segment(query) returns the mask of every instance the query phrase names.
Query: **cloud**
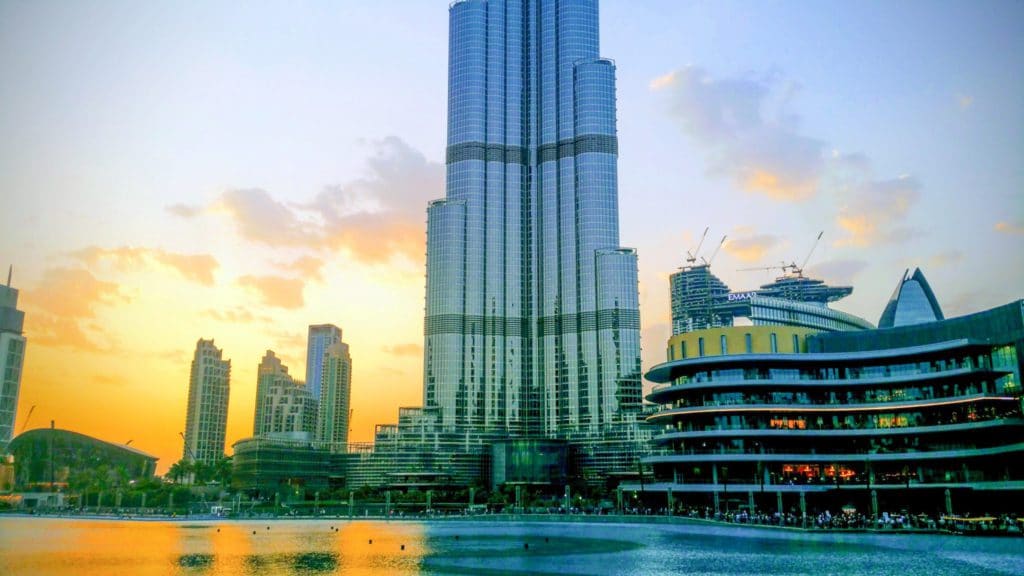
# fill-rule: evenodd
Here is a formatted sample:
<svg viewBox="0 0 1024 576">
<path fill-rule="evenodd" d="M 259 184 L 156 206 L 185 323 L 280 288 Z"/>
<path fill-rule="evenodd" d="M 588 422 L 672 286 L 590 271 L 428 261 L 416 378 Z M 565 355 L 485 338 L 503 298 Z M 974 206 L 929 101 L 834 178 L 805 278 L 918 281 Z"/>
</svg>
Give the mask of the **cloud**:
<svg viewBox="0 0 1024 576">
<path fill-rule="evenodd" d="M 226 215 L 242 239 L 271 246 L 298 247 L 318 252 L 334 249 L 346 250 L 356 259 L 369 263 L 383 263 L 398 255 L 417 261 L 422 259 L 425 239 L 425 210 L 429 200 L 443 196 L 445 171 L 443 164 L 432 161 L 397 137 L 388 137 L 382 140 L 370 142 L 373 152 L 366 164 L 366 176 L 344 184 L 326 186 L 309 201 L 287 204 L 276 199 L 263 189 L 253 188 L 228 190 L 207 207 L 199 209 L 182 205 L 168 206 L 168 211 L 188 218 L 199 211 Z M 312 265 L 313 259 L 295 264 Z"/>
<path fill-rule="evenodd" d="M 72 253 L 72 256 L 88 264 L 95 264 L 105 261 L 111 262 L 117 269 L 124 271 L 136 271 L 149 265 L 156 264 L 175 270 L 187 280 L 211 287 L 214 283 L 214 271 L 220 266 L 213 256 L 206 254 L 186 254 L 170 252 L 161 249 L 129 247 L 125 246 L 108 249 L 93 246 Z"/>
<path fill-rule="evenodd" d="M 286 309 L 300 309 L 304 304 L 303 290 L 304 286 L 303 280 L 276 276 L 257 276 L 247 275 L 239 278 L 238 283 L 242 286 L 253 290 L 260 296 L 263 302 L 269 306 L 278 307 Z"/>
<path fill-rule="evenodd" d="M 909 239 L 915 234 L 913 230 L 896 226 L 906 217 L 912 205 L 920 198 L 920 184 L 914 177 L 902 176 L 891 180 L 872 180 L 863 182 L 853 188 L 846 205 L 842 207 L 837 219 L 839 226 L 848 234 L 835 242 L 837 246 L 866 246 L 881 242 L 900 242 Z"/>
<path fill-rule="evenodd" d="M 919 196 L 919 183 L 911 177 L 883 180 L 875 179 L 869 157 L 859 153 L 842 153 L 820 140 L 800 132 L 799 117 L 790 110 L 800 85 L 783 79 L 777 74 L 731 78 L 717 78 L 699 67 L 689 66 L 651 80 L 650 89 L 667 94 L 671 113 L 687 136 L 707 151 L 709 172 L 731 178 L 740 189 L 780 201 L 793 202 L 807 199 L 822 191 L 831 192 L 843 208 L 838 217 L 839 225 L 848 233 L 836 244 L 865 246 L 880 241 L 895 243 L 913 237 L 917 232 L 901 225 Z"/>
<path fill-rule="evenodd" d="M 279 265 L 282 269 L 299 273 L 305 279 L 322 281 L 323 277 L 321 271 L 325 263 L 324 261 L 318 258 L 310 256 L 303 256 L 292 262 Z"/>
<path fill-rule="evenodd" d="M 264 190 L 257 188 L 229 190 L 223 193 L 219 199 L 211 206 L 211 210 L 225 213 L 233 222 L 239 235 L 246 240 L 269 245 L 287 245 L 291 246 L 316 245 L 320 242 L 319 235 L 314 224 L 301 221 L 288 206 L 275 200 Z"/>
<path fill-rule="evenodd" d="M 282 351 L 293 352 L 297 354 L 302 354 L 306 351 L 307 341 L 307 335 L 302 332 L 280 330 L 269 333 L 268 335 L 273 344 L 273 350 L 280 352 Z M 293 371 L 292 375 L 297 378 L 301 379 L 302 377 L 298 371 Z M 287 366 L 289 362 L 284 360 L 282 356 L 282 360 Z"/>
<path fill-rule="evenodd" d="M 780 238 L 776 236 L 768 234 L 757 234 L 733 239 L 729 238 L 723 246 L 723 248 L 726 252 L 738 259 L 744 262 L 761 262 L 769 250 L 780 243 Z"/>
<path fill-rule="evenodd" d="M 304 208 L 317 214 L 322 220 L 328 245 L 346 249 L 357 259 L 370 263 L 387 261 L 395 253 L 413 260 L 422 260 L 425 240 L 425 213 L 427 202 L 444 194 L 444 165 L 429 161 L 420 153 L 397 137 L 389 137 L 373 143 L 375 154 L 367 161 L 368 173 L 365 177 L 341 186 L 330 186 L 321 191 L 313 201 Z"/>
<path fill-rule="evenodd" d="M 176 216 L 183 218 L 191 218 L 200 215 L 203 211 L 203 207 L 191 206 L 180 203 L 176 204 L 170 205 L 165 207 L 166 211 Z"/>
<path fill-rule="evenodd" d="M 670 72 L 652 79 L 648 86 L 652 90 L 657 90 L 669 87 L 676 82 L 677 72 Z"/>
<path fill-rule="evenodd" d="M 730 177 L 741 189 L 781 201 L 799 201 L 813 196 L 817 190 L 825 167 L 825 143 L 800 134 L 798 129 L 799 119 L 786 110 L 798 89 L 794 83 L 781 84 L 776 77 L 719 79 L 713 77 L 701 68 L 690 66 L 651 80 L 650 89 L 666 92 L 671 101 L 671 112 L 685 133 L 709 151 L 710 172 Z"/>
<path fill-rule="evenodd" d="M 417 343 L 405 343 L 389 346 L 384 346 L 383 349 L 386 353 L 396 356 L 418 356 L 422 354 L 422 346 Z"/>
<path fill-rule="evenodd" d="M 964 260 L 965 256 L 963 252 L 956 249 L 936 254 L 929 258 L 929 268 L 939 268 L 958 264 Z"/>
<path fill-rule="evenodd" d="M 1024 235 L 1024 225 L 1017 223 L 1013 223 L 1005 221 L 999 221 L 994 226 L 994 230 L 1001 233 L 1013 235 Z"/>
<path fill-rule="evenodd" d="M 868 261 L 857 259 L 838 259 L 823 262 L 809 266 L 808 275 L 823 278 L 828 284 L 841 285 L 852 285 L 855 277 L 868 266 Z"/>
<path fill-rule="evenodd" d="M 96 318 L 100 308 L 128 302 L 130 298 L 121 292 L 118 284 L 99 280 L 88 270 L 73 268 L 52 268 L 45 271 L 40 281 L 33 290 L 22 292 L 26 307 L 33 309 L 26 316 L 26 332 L 33 342 L 43 346 L 64 347 L 90 351 L 107 351 L 111 349 L 110 338 L 100 326 L 90 321 Z"/>
<path fill-rule="evenodd" d="M 240 307 L 236 307 L 222 310 L 214 309 L 207 309 L 202 314 L 221 322 L 235 324 L 239 324 L 257 322 L 271 322 L 270 318 L 266 316 L 259 316 L 255 315 L 245 308 Z"/>
</svg>

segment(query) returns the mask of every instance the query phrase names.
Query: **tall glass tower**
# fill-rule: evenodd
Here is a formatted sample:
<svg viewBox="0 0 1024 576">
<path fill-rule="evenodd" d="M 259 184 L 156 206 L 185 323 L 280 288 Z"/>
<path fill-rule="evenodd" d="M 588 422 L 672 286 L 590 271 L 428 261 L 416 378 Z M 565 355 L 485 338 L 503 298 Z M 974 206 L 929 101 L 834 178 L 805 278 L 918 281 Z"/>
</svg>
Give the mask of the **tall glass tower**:
<svg viewBox="0 0 1024 576">
<path fill-rule="evenodd" d="M 554 436 L 599 432 L 604 425 L 624 420 L 639 409 L 642 400 L 636 251 L 619 247 L 617 200 L 617 160 L 615 64 L 599 57 L 598 0 L 460 0 L 450 6 L 448 129 L 446 198 L 432 202 L 428 209 L 424 406 L 438 409 L 440 425 L 447 430 Z"/>
<path fill-rule="evenodd" d="M 342 332 L 340 328 L 331 324 L 323 324 L 319 325 L 310 325 L 308 329 L 306 364 L 306 376 L 305 385 L 314 398 L 319 398 L 321 391 L 322 370 L 325 351 L 330 347 L 342 340 Z"/>
<path fill-rule="evenodd" d="M 11 287 L 11 269 L 9 269 L 7 285 L 0 285 L 0 456 L 4 456 L 8 445 L 14 434 L 17 408 L 19 399 L 22 371 L 26 348 L 26 339 L 23 334 L 24 312 L 17 308 L 18 290 Z"/>
</svg>

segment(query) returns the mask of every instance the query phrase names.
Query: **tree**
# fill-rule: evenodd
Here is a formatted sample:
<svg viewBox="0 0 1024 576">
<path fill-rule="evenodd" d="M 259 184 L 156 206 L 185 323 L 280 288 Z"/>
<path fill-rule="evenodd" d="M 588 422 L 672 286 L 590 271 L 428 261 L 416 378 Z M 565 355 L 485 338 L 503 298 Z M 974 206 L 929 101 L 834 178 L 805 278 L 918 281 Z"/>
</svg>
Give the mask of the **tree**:
<svg viewBox="0 0 1024 576">
<path fill-rule="evenodd" d="M 227 456 L 218 460 L 214 467 L 214 477 L 223 487 L 227 488 L 231 485 L 233 477 L 233 457 Z"/>
<path fill-rule="evenodd" d="M 193 464 L 184 458 L 173 464 L 165 475 L 165 478 L 169 478 L 179 484 L 182 478 L 187 478 L 194 470 Z"/>
</svg>

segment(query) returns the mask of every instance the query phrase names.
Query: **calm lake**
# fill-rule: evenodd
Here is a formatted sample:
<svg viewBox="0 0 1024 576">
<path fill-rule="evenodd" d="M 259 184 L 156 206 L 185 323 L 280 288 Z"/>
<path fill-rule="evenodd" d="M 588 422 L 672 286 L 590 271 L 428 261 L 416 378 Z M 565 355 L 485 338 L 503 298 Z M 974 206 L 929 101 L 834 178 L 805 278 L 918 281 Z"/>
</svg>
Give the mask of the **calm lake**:
<svg viewBox="0 0 1024 576">
<path fill-rule="evenodd" d="M 767 529 L 701 525 L 586 524 L 465 522 L 289 521 L 232 521 L 170 522 L 0 517 L 0 574 L 108 576 L 113 574 L 150 575 L 179 574 L 183 575 L 460 574 L 751 574 L 893 574 L 909 576 L 1024 574 L 1024 538 L 977 538 L 934 535 L 846 534 L 809 534 Z"/>
</svg>

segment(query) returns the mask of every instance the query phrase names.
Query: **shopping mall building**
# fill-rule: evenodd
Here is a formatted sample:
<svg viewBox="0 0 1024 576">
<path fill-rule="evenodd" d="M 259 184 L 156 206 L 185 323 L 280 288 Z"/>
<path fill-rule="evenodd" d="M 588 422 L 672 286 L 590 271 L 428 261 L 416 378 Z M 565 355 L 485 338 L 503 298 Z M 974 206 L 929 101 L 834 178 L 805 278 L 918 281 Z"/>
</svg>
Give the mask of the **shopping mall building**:
<svg viewBox="0 0 1024 576">
<path fill-rule="evenodd" d="M 882 316 L 879 329 L 827 332 L 796 326 L 733 326 L 698 330 L 675 335 L 669 340 L 668 361 L 652 368 L 645 377 L 658 384 L 646 398 L 660 407 L 648 420 L 662 427 L 654 438 L 654 452 L 643 459 L 645 479 L 621 486 L 629 495 L 654 504 L 683 508 L 833 511 L 852 507 L 869 514 L 874 510 L 953 513 L 1024 512 L 1024 418 L 1022 414 L 1021 378 L 1024 355 L 1024 300 L 962 317 L 945 319 L 920 272 L 904 278 Z"/>
</svg>

